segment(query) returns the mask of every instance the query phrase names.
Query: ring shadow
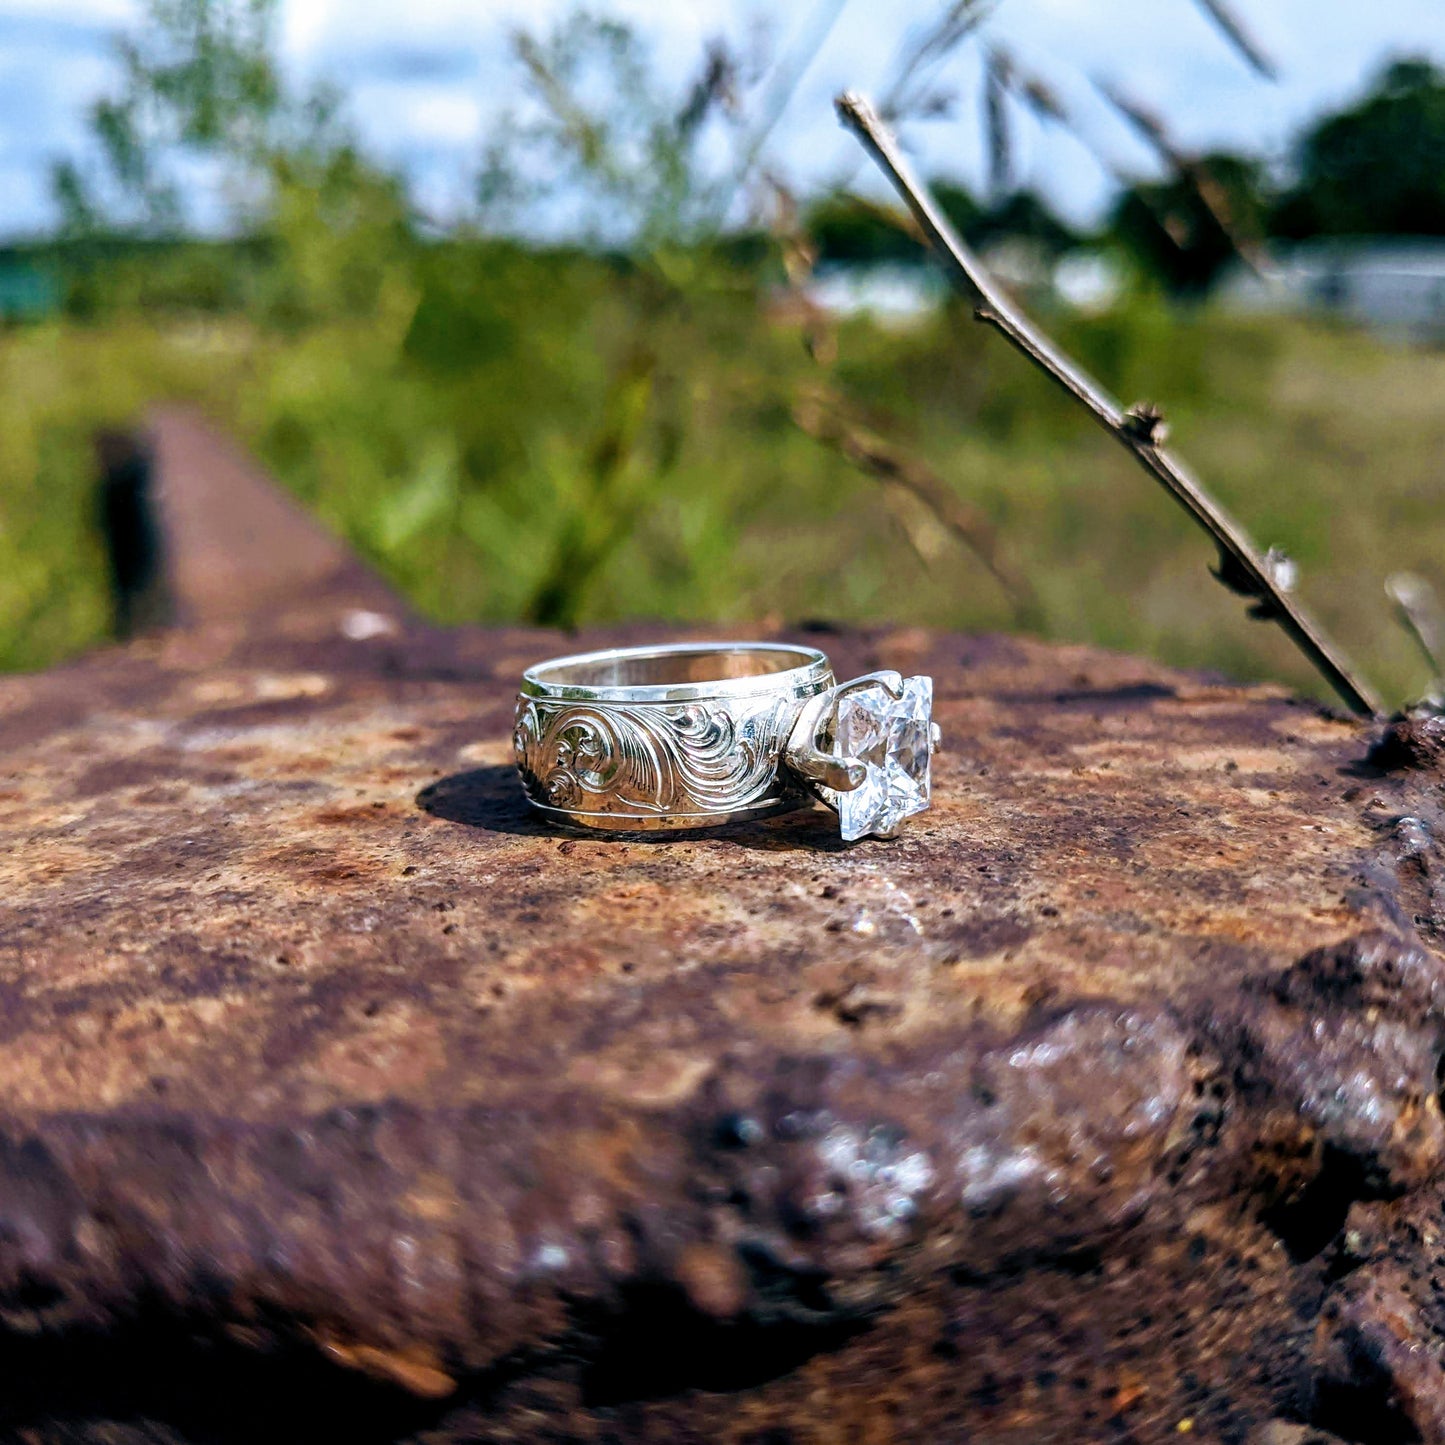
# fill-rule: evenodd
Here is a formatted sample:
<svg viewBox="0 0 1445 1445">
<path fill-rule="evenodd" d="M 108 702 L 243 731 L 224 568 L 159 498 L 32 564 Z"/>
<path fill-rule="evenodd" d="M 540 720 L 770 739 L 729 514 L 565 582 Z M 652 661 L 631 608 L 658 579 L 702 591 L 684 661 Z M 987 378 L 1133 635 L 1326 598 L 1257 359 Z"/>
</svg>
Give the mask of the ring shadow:
<svg viewBox="0 0 1445 1445">
<path fill-rule="evenodd" d="M 415 797 L 416 806 L 433 817 L 469 827 L 525 837 L 557 836 L 599 838 L 661 846 L 692 840 L 722 839 L 746 848 L 772 852 L 784 851 L 843 852 L 849 848 L 838 835 L 836 820 L 821 805 L 760 819 L 744 820 L 707 828 L 656 831 L 598 830 L 566 825 L 542 818 L 529 807 L 513 766 L 493 765 L 450 774 L 424 787 Z"/>
</svg>

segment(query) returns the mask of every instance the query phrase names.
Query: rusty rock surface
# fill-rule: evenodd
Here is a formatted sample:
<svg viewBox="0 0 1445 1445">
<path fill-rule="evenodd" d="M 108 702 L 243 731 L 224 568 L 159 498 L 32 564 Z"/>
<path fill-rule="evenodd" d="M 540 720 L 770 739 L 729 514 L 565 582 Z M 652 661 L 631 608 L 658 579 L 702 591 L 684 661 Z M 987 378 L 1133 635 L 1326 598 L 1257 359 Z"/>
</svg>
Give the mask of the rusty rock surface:
<svg viewBox="0 0 1445 1445">
<path fill-rule="evenodd" d="M 1437 1217 L 1444 973 L 1433 949 L 1436 782 L 1370 772 L 1360 730 L 1268 690 L 1219 686 L 1097 651 L 910 633 L 822 638 L 841 670 L 929 669 L 951 749 L 939 758 L 936 808 L 897 842 L 844 847 L 822 810 L 681 842 L 562 839 L 528 817 L 508 763 L 512 684 L 521 665 L 562 645 L 545 634 L 396 630 L 354 641 L 322 607 L 265 636 L 204 629 L 0 687 L 0 1028 L 0 1297 L 5 1325 L 43 1372 L 99 1339 L 136 1350 L 140 1414 L 166 1410 L 163 1381 L 145 1384 L 146 1340 L 206 1339 L 215 1373 L 316 1358 L 384 1381 L 386 1431 L 428 1438 L 734 1440 L 1164 1438 L 1186 1421 L 1195 1438 L 1237 1440 L 1271 1417 L 1390 1412 L 1424 1440 L 1445 1439 L 1439 1392 L 1417 1384 L 1416 1328 L 1439 1348 L 1429 1245 L 1405 1281 L 1349 1243 L 1352 1210 Z M 181 1437 L 232 1438 L 220 1404 Z M 321 1371 L 320 1397 L 343 1409 L 349 1376 Z"/>
<path fill-rule="evenodd" d="M 1271 688 L 1228 686 L 1093 649 L 911 632 L 783 634 L 827 648 L 841 676 L 881 667 L 932 672 L 948 750 L 937 759 L 934 807 L 896 841 L 845 846 L 822 809 L 681 840 L 561 837 L 529 817 L 510 768 L 511 694 L 523 665 L 565 648 L 663 635 L 428 629 L 333 574 L 259 623 L 220 609 L 196 626 L 37 677 L 0 679 L 0 1436 L 23 1441 L 701 1441 L 756 1445 L 970 1441 L 1445 1442 L 1445 1259 L 1439 1066 L 1445 1047 L 1445 966 L 1439 953 L 1440 777 L 1426 755 L 1392 772 L 1378 737 Z"/>
</svg>

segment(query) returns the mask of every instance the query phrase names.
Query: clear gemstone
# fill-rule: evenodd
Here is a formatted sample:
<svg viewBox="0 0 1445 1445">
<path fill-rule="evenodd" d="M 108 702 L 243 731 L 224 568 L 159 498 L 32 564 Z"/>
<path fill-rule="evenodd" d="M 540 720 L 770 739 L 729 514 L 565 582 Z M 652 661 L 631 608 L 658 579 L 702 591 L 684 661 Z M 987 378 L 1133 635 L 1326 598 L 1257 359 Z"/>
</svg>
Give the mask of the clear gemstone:
<svg viewBox="0 0 1445 1445">
<path fill-rule="evenodd" d="M 924 675 L 905 679 L 901 698 L 895 699 L 879 684 L 840 697 L 837 711 L 836 748 L 840 756 L 863 763 L 866 777 L 858 789 L 836 793 L 842 836 L 848 842 L 873 834 L 894 832 L 905 818 L 928 809 L 930 797 L 932 679 Z"/>
</svg>

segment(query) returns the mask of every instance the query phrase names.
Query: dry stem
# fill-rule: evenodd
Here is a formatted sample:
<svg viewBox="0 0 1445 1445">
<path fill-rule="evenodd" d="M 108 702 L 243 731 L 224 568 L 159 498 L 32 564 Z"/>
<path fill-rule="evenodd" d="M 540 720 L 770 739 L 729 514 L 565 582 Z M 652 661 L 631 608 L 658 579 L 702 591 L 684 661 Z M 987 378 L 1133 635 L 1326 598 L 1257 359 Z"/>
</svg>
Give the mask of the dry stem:
<svg viewBox="0 0 1445 1445">
<path fill-rule="evenodd" d="M 836 107 L 845 126 L 853 131 L 905 201 L 953 281 L 976 302 L 975 318 L 992 327 L 1076 400 L 1168 491 L 1213 541 L 1221 557 L 1215 576 L 1233 590 L 1253 599 L 1251 615 L 1276 621 L 1351 710 L 1364 717 L 1380 716 L 1380 704 L 1319 627 L 1276 580 L 1277 567 L 1258 551 L 1242 529 L 1163 446 L 1164 420 L 1154 409 L 1138 406 L 1125 410 L 1016 308 L 950 226 L 930 194 L 913 175 L 894 138 L 865 98 L 850 92 L 840 97 Z"/>
<path fill-rule="evenodd" d="M 1275 80 L 1279 77 L 1275 64 L 1238 15 L 1225 0 L 1196 0 L 1200 7 L 1252 67 L 1266 79 Z"/>
<path fill-rule="evenodd" d="M 1227 192 L 1216 179 L 1208 164 L 1184 152 L 1171 138 L 1162 118 L 1143 104 L 1127 95 L 1113 82 L 1099 80 L 1094 83 L 1099 91 L 1194 195 L 1213 219 L 1228 244 L 1243 263 L 1256 274 L 1260 273 L 1259 247 L 1254 239 L 1243 233 Z"/>
<path fill-rule="evenodd" d="M 980 510 L 963 501 L 931 468 L 897 449 L 850 416 L 841 398 L 827 388 L 821 388 L 796 400 L 792 413 L 799 427 L 815 439 L 833 447 L 855 467 L 915 497 L 942 526 L 977 556 L 1008 598 L 1019 627 L 1037 627 L 1041 614 L 1040 602 L 1030 582 L 1003 557 L 994 525 Z"/>
<path fill-rule="evenodd" d="M 1389 577 L 1385 585 L 1386 592 L 1396 607 L 1399 618 L 1425 658 L 1431 670 L 1431 679 L 1427 700 L 1435 708 L 1439 708 L 1445 676 L 1445 612 L 1433 587 L 1423 577 L 1407 572 L 1398 572 Z"/>
</svg>

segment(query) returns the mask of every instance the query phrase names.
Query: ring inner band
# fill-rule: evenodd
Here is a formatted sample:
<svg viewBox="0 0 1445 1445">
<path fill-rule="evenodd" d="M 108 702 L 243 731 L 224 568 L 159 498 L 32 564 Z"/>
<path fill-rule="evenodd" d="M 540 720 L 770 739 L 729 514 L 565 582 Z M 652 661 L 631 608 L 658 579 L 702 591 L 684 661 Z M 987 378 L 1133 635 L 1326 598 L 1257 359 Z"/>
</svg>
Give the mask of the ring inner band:
<svg viewBox="0 0 1445 1445">
<path fill-rule="evenodd" d="M 722 644 L 688 644 L 610 650 L 555 659 L 529 668 L 523 676 L 523 692 L 529 696 L 607 701 L 668 701 L 707 696 L 742 696 L 765 692 L 813 692 L 832 680 L 827 656 L 815 649 L 785 644 Z"/>
</svg>

